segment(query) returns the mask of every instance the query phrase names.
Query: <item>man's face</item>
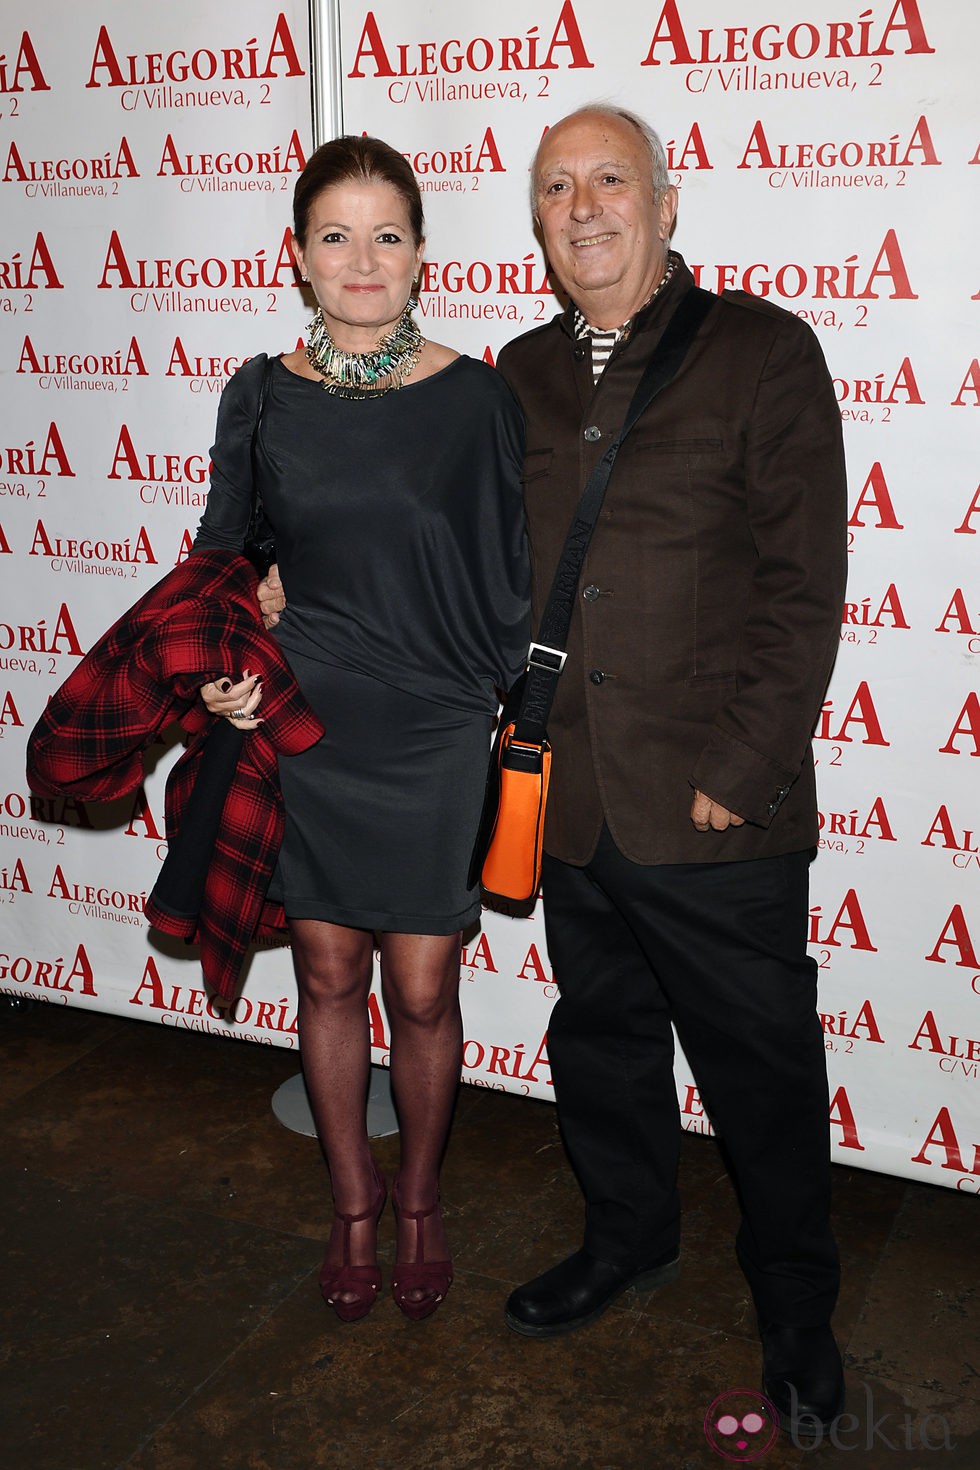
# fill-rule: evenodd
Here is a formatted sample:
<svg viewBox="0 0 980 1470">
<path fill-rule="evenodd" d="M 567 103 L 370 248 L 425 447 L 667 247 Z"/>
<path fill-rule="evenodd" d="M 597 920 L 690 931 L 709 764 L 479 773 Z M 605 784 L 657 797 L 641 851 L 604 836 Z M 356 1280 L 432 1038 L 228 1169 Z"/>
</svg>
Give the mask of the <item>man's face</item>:
<svg viewBox="0 0 980 1470">
<path fill-rule="evenodd" d="M 650 159 L 644 140 L 632 125 L 619 118 L 587 113 L 559 123 L 546 136 L 538 153 L 536 187 L 537 209 L 549 260 L 561 283 L 594 326 L 619 326 L 645 302 L 663 274 L 670 228 L 676 207 L 676 191 L 670 187 L 659 202 L 654 199 Z"/>
</svg>

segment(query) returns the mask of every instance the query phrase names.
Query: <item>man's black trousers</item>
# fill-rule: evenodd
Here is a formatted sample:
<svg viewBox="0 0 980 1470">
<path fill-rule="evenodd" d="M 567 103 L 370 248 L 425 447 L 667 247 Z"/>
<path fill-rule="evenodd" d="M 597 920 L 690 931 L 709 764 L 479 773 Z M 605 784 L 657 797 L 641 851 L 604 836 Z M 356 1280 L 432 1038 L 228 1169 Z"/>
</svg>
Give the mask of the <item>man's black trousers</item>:
<svg viewBox="0 0 980 1470">
<path fill-rule="evenodd" d="M 549 1027 L 549 1051 L 563 1137 L 586 1199 L 585 1249 L 617 1267 L 640 1268 L 677 1248 L 681 1229 L 677 1184 L 680 1120 L 674 1077 L 672 1020 L 697 1082 L 701 1098 L 732 1167 L 742 1213 L 736 1250 L 762 1322 L 804 1326 L 829 1322 L 837 1295 L 840 1266 L 830 1224 L 829 1106 L 824 1044 L 816 1007 L 816 965 L 806 952 L 809 854 L 804 852 L 744 862 L 646 866 L 624 859 L 604 829 L 592 861 L 583 869 L 546 857 L 543 882 L 548 947 L 560 993 Z"/>
</svg>

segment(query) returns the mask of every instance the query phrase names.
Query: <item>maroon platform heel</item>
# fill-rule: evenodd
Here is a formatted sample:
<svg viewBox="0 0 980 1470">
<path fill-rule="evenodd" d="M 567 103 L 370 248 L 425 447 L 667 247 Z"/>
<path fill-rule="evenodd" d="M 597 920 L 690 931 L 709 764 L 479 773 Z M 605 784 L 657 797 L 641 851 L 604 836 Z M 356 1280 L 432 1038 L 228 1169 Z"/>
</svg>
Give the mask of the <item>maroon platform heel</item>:
<svg viewBox="0 0 980 1470">
<path fill-rule="evenodd" d="M 350 1263 L 351 1247 L 351 1226 L 373 1217 L 376 1227 L 387 1197 L 386 1181 L 380 1170 L 373 1164 L 377 1193 L 372 1205 L 359 1215 L 336 1212 L 336 1216 L 343 1224 L 343 1260 L 340 1266 L 324 1260 L 319 1277 L 320 1290 L 326 1303 L 331 1306 L 341 1321 L 353 1322 L 365 1316 L 374 1304 L 381 1286 L 381 1271 L 376 1259 L 372 1263 L 356 1265 Z M 353 1293 L 353 1300 L 343 1300 L 342 1293 Z"/>
<path fill-rule="evenodd" d="M 391 1286 L 393 1299 L 402 1312 L 412 1320 L 422 1320 L 433 1313 L 445 1297 L 453 1280 L 452 1260 L 426 1261 L 424 1245 L 424 1222 L 435 1214 L 439 1207 L 439 1199 L 428 1209 L 416 1211 L 406 1210 L 401 1204 L 398 1179 L 393 1184 L 392 1199 L 396 1220 L 414 1220 L 416 1227 L 416 1260 L 411 1262 L 395 1261 Z M 420 1299 L 412 1299 L 409 1294 L 421 1290 L 424 1294 Z"/>
</svg>

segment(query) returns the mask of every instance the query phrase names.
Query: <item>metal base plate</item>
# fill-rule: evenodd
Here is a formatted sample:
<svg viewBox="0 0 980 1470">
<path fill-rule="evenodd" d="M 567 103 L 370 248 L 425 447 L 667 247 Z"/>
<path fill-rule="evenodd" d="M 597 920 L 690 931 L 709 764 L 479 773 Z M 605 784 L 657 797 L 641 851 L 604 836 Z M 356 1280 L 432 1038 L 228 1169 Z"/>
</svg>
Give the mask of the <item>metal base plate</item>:
<svg viewBox="0 0 980 1470">
<path fill-rule="evenodd" d="M 303 1075 L 299 1073 L 279 1086 L 272 1098 L 272 1110 L 279 1122 L 292 1131 L 311 1137 L 317 1136 Z M 374 1138 L 388 1136 L 398 1132 L 398 1125 L 391 1094 L 389 1069 L 379 1066 L 372 1066 L 367 1109 L 367 1136 Z"/>
</svg>

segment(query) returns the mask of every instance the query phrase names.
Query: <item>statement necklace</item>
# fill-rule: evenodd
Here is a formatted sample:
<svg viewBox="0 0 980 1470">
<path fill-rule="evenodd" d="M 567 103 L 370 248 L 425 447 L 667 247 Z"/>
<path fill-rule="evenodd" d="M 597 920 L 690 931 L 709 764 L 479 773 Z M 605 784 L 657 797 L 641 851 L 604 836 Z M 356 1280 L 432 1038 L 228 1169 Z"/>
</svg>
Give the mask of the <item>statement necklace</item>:
<svg viewBox="0 0 980 1470">
<path fill-rule="evenodd" d="M 330 393 L 350 400 L 378 396 L 401 387 L 403 378 L 417 365 L 425 340 L 412 316 L 418 301 L 410 299 L 392 331 L 371 351 L 360 353 L 341 350 L 333 342 L 319 307 L 308 328 L 307 360 L 323 380 L 321 386 Z"/>
</svg>

